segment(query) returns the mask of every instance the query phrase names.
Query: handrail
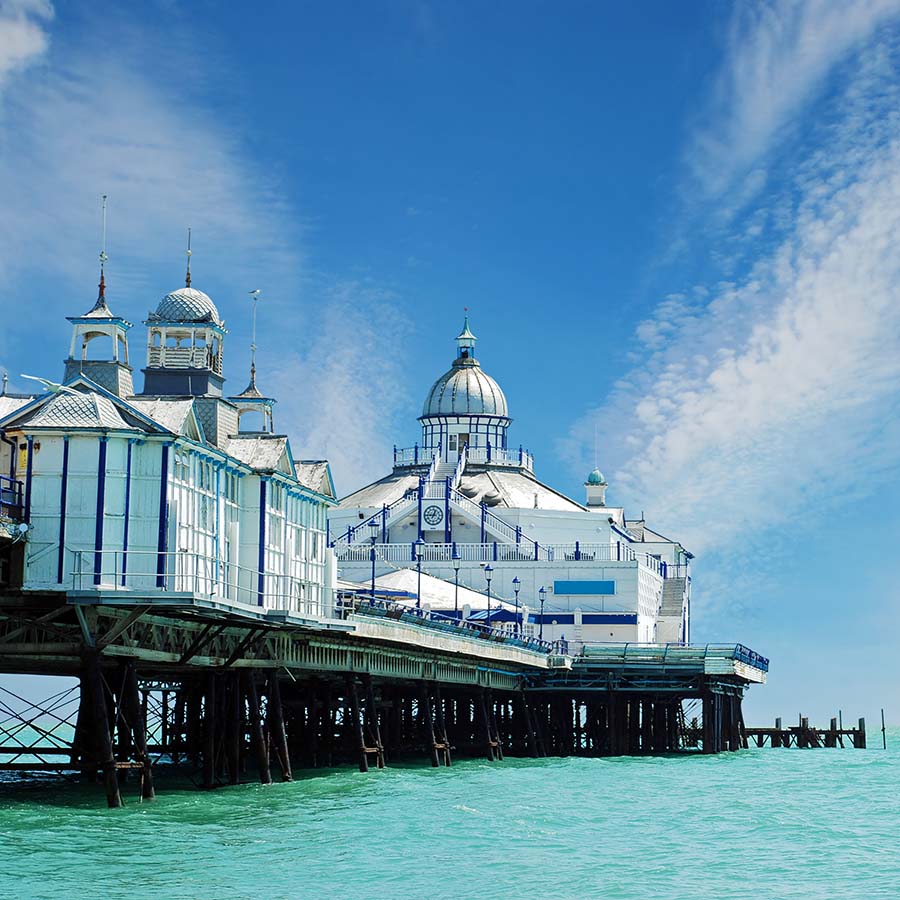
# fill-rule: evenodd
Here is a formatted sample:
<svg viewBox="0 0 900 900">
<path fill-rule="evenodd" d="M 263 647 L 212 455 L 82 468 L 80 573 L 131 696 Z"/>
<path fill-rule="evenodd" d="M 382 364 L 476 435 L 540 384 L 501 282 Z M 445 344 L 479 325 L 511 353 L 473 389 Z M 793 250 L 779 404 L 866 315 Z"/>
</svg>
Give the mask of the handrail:
<svg viewBox="0 0 900 900">
<path fill-rule="evenodd" d="M 658 643 L 581 641 L 582 655 L 587 658 L 605 656 L 615 659 L 620 656 L 623 662 L 637 658 L 661 659 L 668 664 L 675 665 L 692 657 L 696 659 L 732 659 L 746 664 L 765 672 L 769 670 L 769 659 L 741 644 L 689 644 L 678 642 Z"/>
<path fill-rule="evenodd" d="M 7 515 L 10 519 L 21 520 L 24 516 L 24 487 L 23 482 L 0 474 L 0 515 Z"/>
<path fill-rule="evenodd" d="M 409 624 L 436 627 L 442 630 L 452 630 L 463 636 L 475 635 L 501 643 L 539 652 L 548 653 L 552 647 L 551 642 L 523 635 L 517 635 L 503 629 L 415 607 L 378 597 L 373 598 L 369 595 L 350 594 L 350 608 L 341 608 L 345 616 L 355 613 L 366 615 L 367 610 L 381 609 L 395 613 L 396 617 Z"/>
<path fill-rule="evenodd" d="M 456 466 L 450 484 L 452 490 L 458 490 L 465 467 L 468 455 L 468 447 L 464 447 L 459 454 Z"/>
<path fill-rule="evenodd" d="M 106 550 L 97 555 L 94 551 L 75 550 L 71 589 L 80 591 L 93 589 L 112 592 L 137 590 L 152 594 L 185 593 L 266 608 L 301 612 L 308 615 L 323 615 L 325 611 L 320 599 L 313 598 L 306 589 L 315 583 L 286 573 L 264 572 L 197 553 L 136 550 Z"/>
</svg>

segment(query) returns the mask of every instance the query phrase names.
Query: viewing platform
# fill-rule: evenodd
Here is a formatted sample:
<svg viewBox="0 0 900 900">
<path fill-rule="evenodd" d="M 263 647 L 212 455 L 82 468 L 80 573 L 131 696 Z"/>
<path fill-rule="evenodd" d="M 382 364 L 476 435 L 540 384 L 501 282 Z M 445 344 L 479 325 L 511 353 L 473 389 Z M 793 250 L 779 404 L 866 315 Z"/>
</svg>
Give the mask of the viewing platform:
<svg viewBox="0 0 900 900">
<path fill-rule="evenodd" d="M 532 454 L 521 447 L 511 450 L 489 446 L 485 447 L 466 446 L 465 451 L 468 466 L 492 466 L 522 469 L 534 473 L 534 459 Z M 417 444 L 410 448 L 393 448 L 393 468 L 412 468 L 431 465 L 433 457 L 437 454 L 442 461 L 455 463 L 457 454 L 451 450 L 443 454 L 440 447 L 424 447 Z"/>
</svg>

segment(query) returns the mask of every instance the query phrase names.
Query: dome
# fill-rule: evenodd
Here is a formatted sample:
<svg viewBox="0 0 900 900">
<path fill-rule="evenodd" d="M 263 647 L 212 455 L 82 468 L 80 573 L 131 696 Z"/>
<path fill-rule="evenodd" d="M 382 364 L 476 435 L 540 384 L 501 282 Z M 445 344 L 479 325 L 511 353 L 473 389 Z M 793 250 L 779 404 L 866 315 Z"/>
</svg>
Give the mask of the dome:
<svg viewBox="0 0 900 900">
<path fill-rule="evenodd" d="M 190 287 L 184 287 L 176 290 L 163 297 L 151 318 L 169 322 L 210 322 L 219 326 L 223 324 L 218 311 L 211 298 L 203 292 Z"/>
<path fill-rule="evenodd" d="M 508 417 L 508 410 L 506 398 L 496 381 L 485 373 L 474 360 L 466 360 L 467 365 L 456 365 L 435 382 L 428 394 L 423 411 L 422 417 L 452 415 L 479 415 Z"/>
<path fill-rule="evenodd" d="M 606 480 L 599 468 L 595 468 L 588 477 L 587 484 L 592 485 L 601 485 L 606 484 Z"/>
</svg>

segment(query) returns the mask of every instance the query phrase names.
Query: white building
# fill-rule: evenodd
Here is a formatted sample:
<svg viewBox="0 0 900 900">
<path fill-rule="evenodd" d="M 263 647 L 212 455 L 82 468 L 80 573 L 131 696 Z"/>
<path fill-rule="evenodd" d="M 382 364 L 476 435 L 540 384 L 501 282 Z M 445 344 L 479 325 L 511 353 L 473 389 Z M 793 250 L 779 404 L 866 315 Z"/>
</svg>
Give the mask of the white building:
<svg viewBox="0 0 900 900">
<path fill-rule="evenodd" d="M 224 322 L 210 297 L 190 286 L 190 271 L 184 288 L 168 293 L 149 316 L 143 392 L 135 394 L 128 345 L 129 322 L 109 311 L 102 275 L 98 300 L 84 316 L 70 318 L 74 328 L 63 384 L 35 397 L 0 396 L 0 464 L 5 495 L 20 501 L 16 517 L 31 527 L 0 543 L 0 577 L 21 571 L 24 591 L 56 591 L 100 589 L 184 591 L 251 606 L 292 610 L 307 615 L 330 615 L 333 606 L 334 562 L 326 541 L 326 512 L 336 501 L 327 461 L 295 461 L 288 438 L 272 432 L 272 400 L 258 391 L 253 366 L 249 387 L 235 397 L 223 397 Z"/>
<path fill-rule="evenodd" d="M 484 372 L 474 354 L 476 339 L 466 324 L 456 340 L 458 357 L 427 393 L 421 422 L 422 442 L 409 449 L 395 449 L 393 471 L 385 477 L 349 495 L 329 512 L 329 535 L 337 557 L 340 577 L 362 583 L 375 575 L 399 568 L 416 568 L 478 590 L 492 595 L 524 605 L 523 627 L 550 640 L 597 641 L 684 642 L 689 638 L 690 555 L 680 544 L 653 531 L 641 520 L 627 520 L 623 508 L 606 506 L 607 483 L 599 469 L 587 476 L 585 502 L 579 503 L 536 479 L 532 455 L 509 441 L 510 418 L 506 398 L 496 381 Z"/>
</svg>

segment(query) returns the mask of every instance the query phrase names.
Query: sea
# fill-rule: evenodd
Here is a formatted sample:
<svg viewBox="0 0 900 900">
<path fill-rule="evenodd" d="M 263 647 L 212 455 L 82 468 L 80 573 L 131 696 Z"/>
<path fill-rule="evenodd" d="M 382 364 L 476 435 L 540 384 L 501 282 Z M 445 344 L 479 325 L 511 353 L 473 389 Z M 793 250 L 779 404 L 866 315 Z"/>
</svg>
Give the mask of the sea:
<svg viewBox="0 0 900 900">
<path fill-rule="evenodd" d="M 718 755 L 485 761 L 465 760 L 437 770 L 425 764 L 401 764 L 363 774 L 351 768 L 297 772 L 295 782 L 198 790 L 186 779 L 158 772 L 158 799 L 141 804 L 135 784 L 125 785 L 126 808 L 108 811 L 101 787 L 45 778 L 13 778 L 0 783 L 0 900 L 72 900 L 110 898 L 153 900 L 313 900 L 317 898 L 522 900 L 526 898 L 636 900 L 703 900 L 721 898 L 790 900 L 900 898 L 900 730 L 889 729 L 885 751 L 879 733 L 869 734 L 869 749 L 754 749 Z"/>
</svg>

